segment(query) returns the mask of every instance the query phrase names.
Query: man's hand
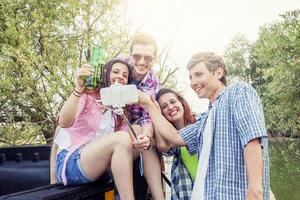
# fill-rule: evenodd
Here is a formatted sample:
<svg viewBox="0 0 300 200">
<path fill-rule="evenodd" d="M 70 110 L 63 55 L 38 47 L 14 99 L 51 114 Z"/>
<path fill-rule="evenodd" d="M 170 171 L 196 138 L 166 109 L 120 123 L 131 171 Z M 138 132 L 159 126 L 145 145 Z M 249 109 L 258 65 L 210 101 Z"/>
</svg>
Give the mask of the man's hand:
<svg viewBox="0 0 300 200">
<path fill-rule="evenodd" d="M 149 148 L 151 144 L 151 139 L 147 136 L 142 134 L 137 136 L 137 140 L 134 140 L 133 143 L 134 148 L 135 148 L 142 152 L 142 151 L 147 150 L 149 149 L 147 148 Z"/>
<path fill-rule="evenodd" d="M 153 102 L 150 95 L 143 92 L 139 90 L 138 93 L 138 103 L 141 107 L 145 108 L 150 105 L 154 103 Z"/>
</svg>

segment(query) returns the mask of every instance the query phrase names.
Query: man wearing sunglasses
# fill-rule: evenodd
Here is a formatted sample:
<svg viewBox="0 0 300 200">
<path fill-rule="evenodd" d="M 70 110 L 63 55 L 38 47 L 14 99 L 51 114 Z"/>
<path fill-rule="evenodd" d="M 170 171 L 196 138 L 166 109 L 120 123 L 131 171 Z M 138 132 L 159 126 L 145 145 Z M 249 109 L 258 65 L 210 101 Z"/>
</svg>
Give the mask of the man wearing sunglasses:
<svg viewBox="0 0 300 200">
<path fill-rule="evenodd" d="M 150 148 L 151 146 L 151 142 L 153 141 L 154 131 L 151 119 L 149 115 L 143 108 L 137 104 L 131 106 L 130 112 L 131 116 L 131 122 L 138 136 L 138 141 L 134 141 L 134 146 L 142 152 L 142 161 L 141 171 L 143 171 L 152 195 L 153 199 L 164 199 L 163 191 L 161 181 L 161 169 L 159 157 L 154 148 Z M 155 61 L 156 56 L 157 52 L 157 47 L 155 39 L 151 36 L 147 34 L 140 34 L 135 37 L 132 42 L 130 48 L 130 56 L 133 61 L 132 75 L 132 79 L 131 84 L 135 84 L 138 89 L 149 94 L 155 98 L 156 94 L 160 88 L 160 83 L 158 78 L 156 77 L 152 67 Z"/>
</svg>

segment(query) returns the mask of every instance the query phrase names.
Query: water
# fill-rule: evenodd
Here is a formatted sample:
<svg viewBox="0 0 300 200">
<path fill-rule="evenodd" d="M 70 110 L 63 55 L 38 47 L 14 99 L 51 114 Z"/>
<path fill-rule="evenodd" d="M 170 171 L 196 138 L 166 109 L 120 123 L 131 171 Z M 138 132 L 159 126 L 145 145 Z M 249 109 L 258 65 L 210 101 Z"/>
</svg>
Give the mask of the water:
<svg viewBox="0 0 300 200">
<path fill-rule="evenodd" d="M 280 139 L 274 139 L 270 141 L 269 151 L 270 149 L 270 161 L 271 183 L 271 187 L 274 194 L 275 194 L 276 200 L 300 200 L 300 144 L 300 140 Z"/>
<path fill-rule="evenodd" d="M 271 183 L 271 187 L 274 194 L 275 194 L 276 200 L 300 200 L 300 140 L 280 139 L 272 139 L 269 146 L 270 154 L 270 161 Z M 170 177 L 170 171 L 172 160 L 171 158 L 165 158 L 166 174 L 169 179 Z M 170 187 L 166 186 L 167 199 L 170 199 Z"/>
</svg>

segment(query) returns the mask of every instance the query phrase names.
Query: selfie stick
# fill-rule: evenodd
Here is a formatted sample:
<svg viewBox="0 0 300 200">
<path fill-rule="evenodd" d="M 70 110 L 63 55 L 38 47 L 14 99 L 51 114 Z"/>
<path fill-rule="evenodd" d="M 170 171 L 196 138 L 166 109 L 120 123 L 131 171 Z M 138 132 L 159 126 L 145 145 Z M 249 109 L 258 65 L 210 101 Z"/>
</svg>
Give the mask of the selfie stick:
<svg viewBox="0 0 300 200">
<path fill-rule="evenodd" d="M 125 117 L 123 106 L 124 108 L 126 104 L 136 103 L 138 101 L 137 90 L 136 86 L 134 85 L 123 85 L 119 83 L 117 81 L 109 87 L 105 88 L 102 88 L 100 91 L 101 101 L 103 105 L 103 106 L 107 106 L 112 107 L 107 109 L 110 109 L 118 115 L 120 115 L 127 124 L 129 127 L 131 132 L 135 139 L 137 139 L 137 136 L 129 121 L 126 116 Z"/>
<path fill-rule="evenodd" d="M 135 138 L 137 140 L 138 140 L 137 137 L 137 136 L 128 119 L 124 113 L 122 106 L 121 108 L 114 108 L 114 109 L 113 111 L 117 114 L 121 116 L 127 124 L 129 126 L 130 130 Z"/>
<path fill-rule="evenodd" d="M 120 115 L 123 119 L 128 125 L 132 134 L 136 140 L 138 140 L 135 132 L 126 116 L 125 117 L 123 106 L 124 108 L 126 104 L 135 103 L 136 103 L 138 99 L 137 93 L 137 89 L 135 85 L 121 85 L 121 84 L 117 82 L 112 85 L 111 86 L 106 88 L 102 88 L 100 91 L 101 101 L 104 107 L 111 110 L 118 115 Z M 162 172 L 161 174 L 163 179 L 165 180 L 167 184 L 171 187 L 171 183 L 164 173 Z M 141 155 L 140 168 L 140 172 L 142 176 L 143 174 L 142 158 L 142 154 L 139 155 Z M 109 108 L 105 106 L 109 106 L 111 108 Z"/>
</svg>

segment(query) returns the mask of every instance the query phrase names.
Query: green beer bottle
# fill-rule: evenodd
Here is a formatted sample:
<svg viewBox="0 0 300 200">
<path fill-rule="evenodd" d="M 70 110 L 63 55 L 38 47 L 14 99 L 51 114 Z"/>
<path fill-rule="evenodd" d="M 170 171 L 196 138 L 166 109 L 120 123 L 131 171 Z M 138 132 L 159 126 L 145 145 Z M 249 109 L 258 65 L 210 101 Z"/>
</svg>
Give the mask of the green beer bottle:
<svg viewBox="0 0 300 200">
<path fill-rule="evenodd" d="M 85 86 L 86 90 L 91 91 L 92 91 L 96 89 L 103 83 L 104 61 L 104 53 L 102 48 L 98 46 L 94 46 L 92 49 L 92 52 L 89 63 L 93 68 L 94 72 L 93 71 L 93 75 L 85 77 Z"/>
</svg>

